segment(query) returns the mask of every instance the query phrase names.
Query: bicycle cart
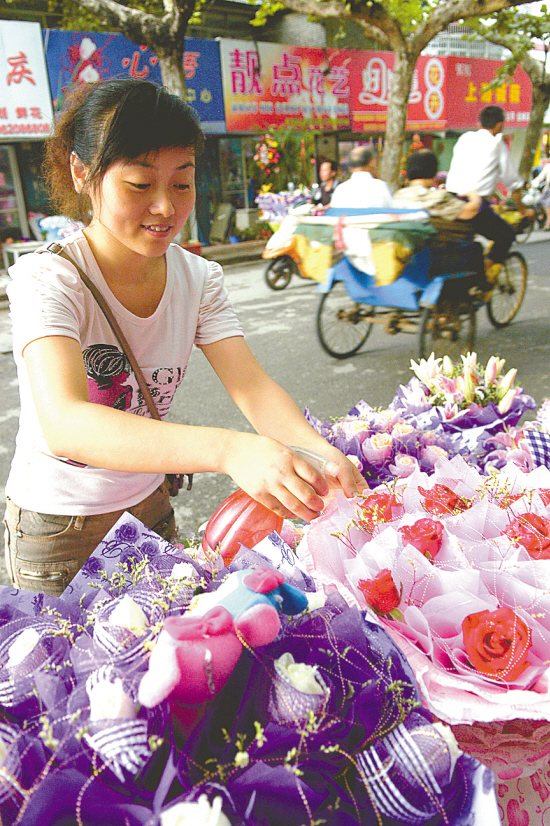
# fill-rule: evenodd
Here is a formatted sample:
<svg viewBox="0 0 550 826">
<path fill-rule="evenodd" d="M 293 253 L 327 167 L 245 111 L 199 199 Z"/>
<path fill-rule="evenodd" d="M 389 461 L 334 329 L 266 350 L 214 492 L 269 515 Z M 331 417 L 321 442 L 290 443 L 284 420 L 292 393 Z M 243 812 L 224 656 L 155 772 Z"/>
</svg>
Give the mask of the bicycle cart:
<svg viewBox="0 0 550 826">
<path fill-rule="evenodd" d="M 527 280 L 527 267 L 524 257 L 516 251 L 510 253 L 491 289 L 484 294 L 479 287 L 484 280 L 483 249 L 478 242 L 457 242 L 436 252 L 428 247 L 412 256 L 400 275 L 391 283 L 381 285 L 375 276 L 356 267 L 347 252 L 327 273 L 326 280 L 317 287 L 322 294 L 317 315 L 317 331 L 320 342 L 325 351 L 335 358 L 344 359 L 358 352 L 367 340 L 375 323 L 382 324 L 389 335 L 404 332 L 418 335 L 419 355 L 424 359 L 433 351 L 437 357 L 447 355 L 455 360 L 468 351 L 474 349 L 477 310 L 485 303 L 490 321 L 497 329 L 508 325 L 519 311 L 525 292 Z"/>
</svg>

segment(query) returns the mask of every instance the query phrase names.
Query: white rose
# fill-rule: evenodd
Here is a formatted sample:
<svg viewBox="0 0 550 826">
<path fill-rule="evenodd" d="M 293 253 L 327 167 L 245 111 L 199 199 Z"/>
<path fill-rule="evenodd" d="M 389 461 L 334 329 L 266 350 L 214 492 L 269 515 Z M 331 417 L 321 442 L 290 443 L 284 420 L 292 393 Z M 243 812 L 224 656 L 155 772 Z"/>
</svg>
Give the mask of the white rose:
<svg viewBox="0 0 550 826">
<path fill-rule="evenodd" d="M 306 592 L 306 595 L 308 603 L 308 609 L 311 611 L 323 607 L 326 603 L 327 596 L 324 592 L 320 591 L 316 591 L 314 592 Z"/>
<path fill-rule="evenodd" d="M 160 814 L 161 826 L 231 826 L 230 822 L 221 810 L 222 802 L 220 797 L 214 798 L 211 806 L 206 795 L 201 795 L 197 802 L 184 802 L 178 803 Z"/>
<path fill-rule="evenodd" d="M 180 562 L 175 564 L 169 578 L 181 580 L 186 579 L 191 579 L 197 575 L 195 570 L 191 563 L 184 562 Z"/>
<path fill-rule="evenodd" d="M 149 625 L 148 619 L 141 608 L 130 596 L 126 594 L 110 614 L 108 620 L 109 624 L 126 628 L 137 634 L 141 634 Z"/>
<path fill-rule="evenodd" d="M 90 701 L 90 721 L 109 719 L 135 719 L 135 709 L 134 704 L 129 696 L 125 693 L 121 678 L 116 678 L 114 681 L 104 680 L 95 683 L 92 688 L 87 688 L 88 694 Z"/>
<path fill-rule="evenodd" d="M 135 707 L 130 697 L 125 693 L 121 678 L 116 678 L 114 681 L 104 680 L 95 683 L 92 688 L 87 688 L 88 694 L 90 701 L 90 720 L 93 721 L 109 719 L 135 719 Z"/>
<path fill-rule="evenodd" d="M 39 641 L 40 637 L 39 633 L 33 628 L 27 628 L 21 632 L 10 646 L 8 652 L 8 659 L 4 666 L 12 668 L 20 664 L 31 652 Z"/>
<path fill-rule="evenodd" d="M 274 662 L 277 670 L 287 676 L 293 687 L 303 693 L 315 695 L 323 695 L 325 691 L 317 679 L 317 666 L 312 666 L 302 663 L 296 663 L 290 652 L 286 652 Z"/>
</svg>

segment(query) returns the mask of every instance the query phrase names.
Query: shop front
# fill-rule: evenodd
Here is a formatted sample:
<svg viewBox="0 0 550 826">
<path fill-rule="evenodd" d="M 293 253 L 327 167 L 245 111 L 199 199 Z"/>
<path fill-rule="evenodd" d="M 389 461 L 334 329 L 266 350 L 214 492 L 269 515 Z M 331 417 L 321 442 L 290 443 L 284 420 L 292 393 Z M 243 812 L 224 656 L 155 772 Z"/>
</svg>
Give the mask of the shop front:
<svg viewBox="0 0 550 826">
<path fill-rule="evenodd" d="M 148 47 L 136 45 L 122 34 L 109 33 L 44 30 L 44 46 L 52 100 L 55 112 L 61 109 L 68 90 L 76 83 L 93 82 L 111 77 L 129 77 L 145 79 L 161 84 L 161 72 L 157 56 Z M 226 132 L 225 126 L 218 43 L 214 40 L 185 38 L 184 69 L 188 101 L 197 112 L 206 136 L 206 148 L 197 165 L 197 188 L 196 225 L 191 228 L 192 237 L 208 243 L 213 212 L 221 197 L 218 160 L 218 135 Z"/>
<path fill-rule="evenodd" d="M 40 27 L 38 23 L 7 21 L 1 20 L 0 25 L 0 89 L 0 243 L 3 253 L 0 268 L 5 269 L 6 246 L 35 238 L 29 216 L 41 206 L 40 175 L 36 168 L 36 162 L 40 155 L 40 146 L 45 136 L 49 133 L 53 116 L 43 52 Z"/>
</svg>

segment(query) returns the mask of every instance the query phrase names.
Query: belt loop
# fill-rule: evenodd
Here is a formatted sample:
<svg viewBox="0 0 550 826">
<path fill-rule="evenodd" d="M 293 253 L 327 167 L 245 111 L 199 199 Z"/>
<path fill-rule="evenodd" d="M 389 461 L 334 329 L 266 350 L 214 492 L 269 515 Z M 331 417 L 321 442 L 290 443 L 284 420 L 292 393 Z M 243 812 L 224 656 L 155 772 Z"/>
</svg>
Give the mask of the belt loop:
<svg viewBox="0 0 550 826">
<path fill-rule="evenodd" d="M 78 531 L 82 531 L 83 529 L 86 517 L 81 515 L 78 515 L 75 519 L 74 525 L 74 529 Z"/>
</svg>

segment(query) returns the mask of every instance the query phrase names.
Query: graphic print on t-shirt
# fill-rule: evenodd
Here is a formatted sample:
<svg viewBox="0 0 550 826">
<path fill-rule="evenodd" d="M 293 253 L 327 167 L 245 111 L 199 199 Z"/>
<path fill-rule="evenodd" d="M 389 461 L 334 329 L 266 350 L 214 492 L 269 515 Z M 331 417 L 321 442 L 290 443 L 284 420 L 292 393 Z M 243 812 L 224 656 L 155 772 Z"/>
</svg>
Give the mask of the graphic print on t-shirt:
<svg viewBox="0 0 550 826">
<path fill-rule="evenodd" d="M 124 411 L 129 409 L 131 405 L 132 389 L 131 384 L 123 384 L 129 377 L 131 370 L 130 364 L 125 354 L 114 345 L 102 344 L 96 344 L 84 349 L 83 354 L 88 380 L 89 400 L 94 403 L 100 404 Z"/>
<path fill-rule="evenodd" d="M 83 354 L 88 379 L 89 401 L 139 415 L 149 415 L 147 406 L 132 370 L 127 356 L 116 345 L 106 344 L 94 344 L 84 349 Z M 144 370 L 144 376 L 160 416 L 164 416 L 168 410 L 174 395 L 185 374 L 185 368 L 159 367 L 151 371 Z"/>
</svg>

